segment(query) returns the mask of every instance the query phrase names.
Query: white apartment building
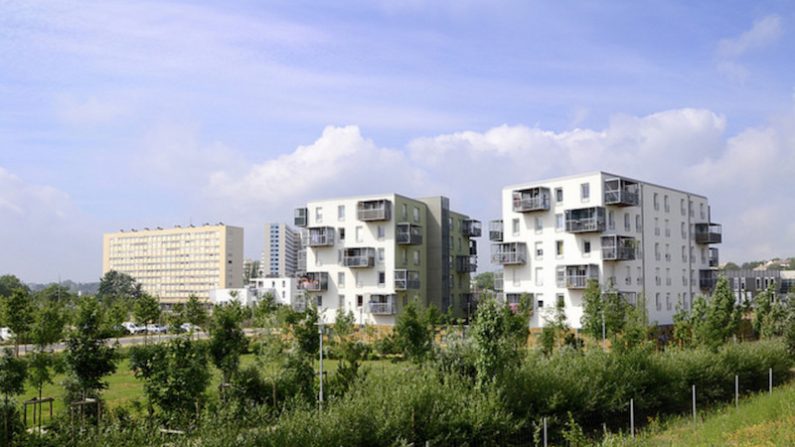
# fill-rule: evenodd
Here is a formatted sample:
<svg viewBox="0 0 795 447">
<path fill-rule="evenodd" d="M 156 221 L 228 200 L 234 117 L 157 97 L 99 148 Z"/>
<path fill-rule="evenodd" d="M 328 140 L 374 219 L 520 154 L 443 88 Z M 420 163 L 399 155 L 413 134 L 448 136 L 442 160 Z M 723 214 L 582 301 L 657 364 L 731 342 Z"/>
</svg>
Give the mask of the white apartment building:
<svg viewBox="0 0 795 447">
<path fill-rule="evenodd" d="M 295 276 L 298 268 L 298 254 L 300 247 L 300 235 L 296 230 L 285 224 L 275 223 L 265 224 L 265 237 L 264 248 L 260 265 L 261 272 L 260 276 L 271 277 L 276 277 Z"/>
<path fill-rule="evenodd" d="M 414 199 L 395 194 L 314 201 L 296 210 L 295 225 L 307 229 L 306 271 L 302 287 L 316 301 L 325 321 L 332 322 L 338 308 L 353 312 L 360 324 L 392 325 L 403 306 L 415 299 L 426 305 L 432 304 L 444 311 L 451 307 L 459 316 L 470 306 L 472 298 L 469 288 L 470 273 L 476 270 L 476 244 L 469 238 L 480 236 L 480 222 L 450 210 L 448 198 L 442 197 Z"/>
<path fill-rule="evenodd" d="M 303 292 L 298 289 L 298 279 L 294 277 L 269 277 L 267 278 L 253 278 L 248 286 L 240 288 L 229 288 L 215 289 L 210 292 L 210 300 L 213 305 L 221 305 L 236 301 L 245 306 L 252 306 L 258 303 L 269 294 L 273 297 L 276 303 L 289 306 L 300 307 L 304 306 L 303 296 Z"/>
<path fill-rule="evenodd" d="M 162 303 L 169 304 L 184 301 L 192 294 L 204 299 L 209 299 L 209 291 L 213 289 L 243 287 L 243 228 L 220 224 L 214 225 L 206 224 L 198 226 L 133 230 L 103 234 L 103 274 L 111 270 L 128 274 L 141 284 L 144 291 L 160 299 Z"/>
<path fill-rule="evenodd" d="M 670 325 L 678 304 L 688 309 L 697 293 L 709 293 L 717 281 L 718 249 L 710 246 L 722 241 L 721 226 L 712 222 L 707 197 L 603 172 L 597 172 L 507 187 L 502 190 L 502 219 L 490 222 L 490 238 L 492 242 L 492 262 L 503 266 L 502 284 L 507 302 L 517 302 L 522 293 L 533 297 L 535 310 L 530 327 L 542 327 L 547 319 L 552 317 L 557 302 L 563 302 L 569 326 L 579 329 L 583 306 L 583 293 L 589 278 L 597 279 L 603 291 L 613 287 L 633 304 L 641 294 L 645 299 L 650 322 Z"/>
</svg>

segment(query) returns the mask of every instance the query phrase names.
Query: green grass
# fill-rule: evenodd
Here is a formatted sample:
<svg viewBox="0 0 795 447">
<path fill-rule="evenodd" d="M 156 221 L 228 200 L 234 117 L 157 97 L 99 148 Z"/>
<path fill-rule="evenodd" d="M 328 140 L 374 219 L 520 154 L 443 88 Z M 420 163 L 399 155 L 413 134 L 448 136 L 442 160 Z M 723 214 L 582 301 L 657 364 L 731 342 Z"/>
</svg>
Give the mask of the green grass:
<svg viewBox="0 0 795 447">
<path fill-rule="evenodd" d="M 680 417 L 672 419 L 661 425 L 652 424 L 641 436 L 636 445 L 652 447 L 673 446 L 790 446 L 795 445 L 795 384 L 788 384 L 775 389 L 771 395 L 765 392 L 741 400 L 738 409 L 732 404 L 718 407 L 701 414 L 697 423 L 693 422 L 692 417 Z"/>
<path fill-rule="evenodd" d="M 143 382 L 135 378 L 133 373 L 130 369 L 126 351 L 122 351 L 123 359 L 117 365 L 117 371 L 106 378 L 109 387 L 101 394 L 107 406 L 111 409 L 130 405 L 133 401 L 140 400 L 144 404 Z M 55 398 L 53 405 L 54 415 L 64 414 L 65 408 L 63 399 L 64 391 L 61 385 L 65 375 L 59 374 L 54 377 L 52 384 L 45 385 L 42 396 Z M 385 368 L 394 368 L 395 364 L 387 360 L 364 361 L 362 366 L 370 368 L 375 374 Z M 214 366 L 210 366 L 212 373 L 211 384 L 207 391 L 210 396 L 217 396 L 217 392 L 220 381 L 220 373 Z M 37 391 L 28 384 L 23 394 L 19 397 L 19 401 L 28 400 L 37 396 Z M 324 371 L 331 373 L 337 369 L 339 361 L 326 359 L 324 363 Z M 241 357 L 241 365 L 246 366 L 255 362 L 255 357 L 252 353 Z M 48 419 L 49 408 L 46 404 L 43 411 L 45 424 Z M 28 425 L 32 425 L 32 408 L 28 407 Z M 315 361 L 315 370 L 319 368 L 319 361 Z M 264 369 L 271 369 L 271 365 L 265 365 Z"/>
</svg>

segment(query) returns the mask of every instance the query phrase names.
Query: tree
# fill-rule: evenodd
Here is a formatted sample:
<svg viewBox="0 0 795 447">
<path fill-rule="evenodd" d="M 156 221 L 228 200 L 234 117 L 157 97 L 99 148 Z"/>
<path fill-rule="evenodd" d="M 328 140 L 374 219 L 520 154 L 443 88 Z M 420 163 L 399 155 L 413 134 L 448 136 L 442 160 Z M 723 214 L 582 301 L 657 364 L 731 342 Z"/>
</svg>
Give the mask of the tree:
<svg viewBox="0 0 795 447">
<path fill-rule="evenodd" d="M 690 314 L 681 306 L 677 304 L 676 311 L 673 316 L 673 341 L 682 348 L 691 344 L 694 338 L 693 327 Z"/>
<path fill-rule="evenodd" d="M 741 268 L 736 263 L 732 262 L 727 262 L 724 266 L 722 270 L 727 271 L 734 270 L 738 270 Z"/>
<path fill-rule="evenodd" d="M 17 358 L 11 350 L 6 348 L 0 358 L 0 391 L 3 395 L 3 405 L 2 412 L 3 418 L 2 437 L 3 441 L 2 445 L 13 445 L 15 434 L 21 432 L 24 428 L 19 420 L 19 414 L 15 403 L 13 397 L 20 394 L 24 391 L 24 385 L 26 374 L 26 364 L 24 360 Z"/>
<path fill-rule="evenodd" d="M 307 307 L 305 312 L 293 314 L 299 317 L 298 320 L 293 322 L 292 327 L 292 334 L 296 344 L 296 348 L 301 352 L 313 356 L 317 355 L 319 351 L 319 340 L 317 324 L 319 320 L 316 306 L 314 304 Z"/>
<path fill-rule="evenodd" d="M 98 397 L 100 391 L 107 387 L 104 377 L 116 371 L 116 360 L 115 349 L 107 345 L 102 336 L 103 315 L 96 299 L 92 297 L 86 297 L 79 301 L 75 324 L 75 329 L 71 332 L 66 344 L 65 362 L 68 374 L 75 380 L 78 391 L 83 399 L 87 397 Z"/>
<path fill-rule="evenodd" d="M 708 305 L 705 322 L 705 342 L 710 348 L 715 349 L 737 332 L 741 311 L 735 304 L 735 298 L 730 288 L 726 277 L 722 276 L 719 279 Z"/>
<path fill-rule="evenodd" d="M 196 295 L 191 294 L 188 299 L 184 308 L 185 316 L 185 320 L 193 326 L 200 327 L 204 327 L 208 320 L 208 314 L 205 306 L 201 303 Z"/>
<path fill-rule="evenodd" d="M 160 317 L 161 313 L 160 305 L 158 299 L 148 294 L 144 293 L 136 300 L 133 312 L 136 323 L 146 325 L 157 323 Z M 145 343 L 147 338 L 145 335 Z"/>
<path fill-rule="evenodd" d="M 760 337 L 762 336 L 764 322 L 768 319 L 771 312 L 775 295 L 774 285 L 770 284 L 766 290 L 758 293 L 753 299 L 754 307 L 754 315 L 752 325 L 755 333 Z"/>
<path fill-rule="evenodd" d="M 482 389 L 492 386 L 505 372 L 517 363 L 518 358 L 514 334 L 511 334 L 509 316 L 505 311 L 506 306 L 501 306 L 493 299 L 489 297 L 479 304 L 472 329 L 472 331 L 476 355 L 475 365 L 477 382 L 477 386 Z"/>
<path fill-rule="evenodd" d="M 484 272 L 475 276 L 475 281 L 476 285 L 479 290 L 494 290 L 495 280 L 495 274 L 492 272 Z"/>
<path fill-rule="evenodd" d="M 211 357 L 214 364 L 222 373 L 222 381 L 221 386 L 225 386 L 230 383 L 232 376 L 237 372 L 240 362 L 240 356 L 245 352 L 248 343 L 241 327 L 244 312 L 237 301 L 232 303 L 215 307 L 210 327 L 210 336 L 209 348 Z"/>
<path fill-rule="evenodd" d="M 11 331 L 15 334 L 14 341 L 16 355 L 19 355 L 19 345 L 26 340 L 33 319 L 30 295 L 27 289 L 18 288 L 12 291 L 10 298 L 5 302 L 5 316 L 7 324 Z"/>
<path fill-rule="evenodd" d="M 10 297 L 13 291 L 17 289 L 22 289 L 29 292 L 30 290 L 19 278 L 13 275 L 8 274 L 0 276 L 0 297 Z"/>
<path fill-rule="evenodd" d="M 59 284 L 50 284 L 49 286 L 35 293 L 35 297 L 36 301 L 45 302 L 69 302 L 76 298 L 75 294 L 71 292 L 69 288 Z"/>
<path fill-rule="evenodd" d="M 589 278 L 583 296 L 583 313 L 581 319 L 582 331 L 590 335 L 596 340 L 600 340 L 602 331 L 603 311 L 603 305 L 600 287 L 598 281 Z"/>
<path fill-rule="evenodd" d="M 43 388 L 46 384 L 52 383 L 52 372 L 55 362 L 52 352 L 47 350 L 49 346 L 61 340 L 65 322 L 60 305 L 56 302 L 47 302 L 37 313 L 31 331 L 31 339 L 36 347 L 30 361 L 28 381 L 37 391 L 38 400 L 42 400 Z M 39 427 L 41 426 L 42 406 L 40 404 L 33 409 L 38 412 Z"/>
<path fill-rule="evenodd" d="M 114 270 L 110 270 L 104 274 L 100 281 L 99 288 L 96 297 L 101 301 L 108 302 L 120 299 L 124 300 L 137 299 L 142 295 L 141 285 L 136 282 L 131 276 Z"/>
<path fill-rule="evenodd" d="M 421 306 L 416 300 L 412 300 L 404 307 L 398 316 L 394 330 L 397 345 L 406 357 L 421 364 L 431 352 L 433 339 L 433 329 L 429 321 L 430 316 L 428 310 Z"/>
</svg>

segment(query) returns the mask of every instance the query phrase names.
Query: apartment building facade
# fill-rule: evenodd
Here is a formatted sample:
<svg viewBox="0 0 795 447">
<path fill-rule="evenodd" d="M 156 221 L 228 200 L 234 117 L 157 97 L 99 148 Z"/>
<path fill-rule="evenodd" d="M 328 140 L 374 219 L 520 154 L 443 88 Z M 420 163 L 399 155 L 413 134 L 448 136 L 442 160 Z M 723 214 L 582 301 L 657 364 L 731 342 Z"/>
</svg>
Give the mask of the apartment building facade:
<svg viewBox="0 0 795 447">
<path fill-rule="evenodd" d="M 448 198 L 442 197 L 415 199 L 395 194 L 315 201 L 296 210 L 295 225 L 306 228 L 306 271 L 302 282 L 305 292 L 316 301 L 327 322 L 332 322 L 338 308 L 353 312 L 360 324 L 392 325 L 403 306 L 415 299 L 426 305 L 434 305 L 444 311 L 450 308 L 461 316 L 471 298 L 469 291 L 470 274 L 476 270 L 475 241 L 470 238 L 480 236 L 480 222 L 450 210 Z"/>
<path fill-rule="evenodd" d="M 503 267 L 502 286 L 507 303 L 517 302 L 523 293 L 533 298 L 535 310 L 530 327 L 541 327 L 553 316 L 557 302 L 562 302 L 570 327 L 580 328 L 583 306 L 583 294 L 589 279 L 597 280 L 603 290 L 614 289 L 634 305 L 642 295 L 651 322 L 670 325 L 678 304 L 688 310 L 697 293 L 710 293 L 717 280 L 718 249 L 711 246 L 722 241 L 721 225 L 712 222 L 708 200 L 703 196 L 603 172 L 597 172 L 507 187 L 502 190 L 502 219 L 490 222 L 490 239 L 492 243 L 492 262 Z"/>
<path fill-rule="evenodd" d="M 265 236 L 264 248 L 260 264 L 261 276 L 266 277 L 290 277 L 295 276 L 298 269 L 298 254 L 300 247 L 300 234 L 290 226 L 282 223 L 271 223 L 265 225 L 264 237 Z"/>
<path fill-rule="evenodd" d="M 176 227 L 165 229 L 161 228 L 123 231 L 103 234 L 103 274 L 111 270 L 128 274 L 141 284 L 144 291 L 160 299 L 164 305 L 185 301 L 191 294 L 203 299 L 209 299 L 209 290 L 225 288 L 238 288 L 243 286 L 243 228 L 220 224 L 214 225 L 207 224 L 199 226 Z"/>
<path fill-rule="evenodd" d="M 765 291 L 771 286 L 776 293 L 778 298 L 784 299 L 791 291 L 795 291 L 795 270 L 757 269 L 739 269 L 735 270 L 727 270 L 723 272 L 726 277 L 738 303 L 751 302 L 758 293 Z"/>
</svg>

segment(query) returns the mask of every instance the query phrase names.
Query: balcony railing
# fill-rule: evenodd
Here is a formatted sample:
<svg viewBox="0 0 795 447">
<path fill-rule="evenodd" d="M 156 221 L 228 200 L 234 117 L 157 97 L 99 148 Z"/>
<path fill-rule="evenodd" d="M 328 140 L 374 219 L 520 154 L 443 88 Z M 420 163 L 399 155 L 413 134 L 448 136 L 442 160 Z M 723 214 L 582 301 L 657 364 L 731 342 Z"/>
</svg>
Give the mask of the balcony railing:
<svg viewBox="0 0 795 447">
<path fill-rule="evenodd" d="M 396 231 L 396 243 L 403 245 L 417 245 L 423 243 L 422 227 L 418 225 L 407 223 L 398 223 Z"/>
<path fill-rule="evenodd" d="M 420 276 L 419 272 L 402 269 L 403 270 L 395 270 L 394 275 L 395 287 L 394 285 L 395 290 L 420 289 Z"/>
<path fill-rule="evenodd" d="M 639 189 L 639 185 L 635 182 L 620 178 L 606 180 L 604 186 L 604 201 L 605 205 L 625 206 L 638 206 L 640 202 Z"/>
<path fill-rule="evenodd" d="M 628 260 L 633 260 L 636 258 L 635 249 L 636 244 L 635 239 L 631 237 L 611 235 L 612 236 L 604 236 L 601 238 L 602 250 L 602 259 L 607 260 L 621 261 Z"/>
<path fill-rule="evenodd" d="M 482 234 L 482 225 L 480 221 L 472 219 L 467 219 L 462 222 L 462 232 L 465 237 L 480 237 Z"/>
<path fill-rule="evenodd" d="M 718 268 L 719 266 L 719 252 L 718 248 L 711 247 L 710 249 L 709 247 L 708 263 L 709 267 L 714 268 Z"/>
<path fill-rule="evenodd" d="M 563 267 L 563 284 L 558 283 L 558 286 L 574 289 L 585 289 L 589 280 L 598 280 L 599 276 L 599 269 L 597 265 L 593 264 L 588 264 L 586 265 L 572 265 Z"/>
<path fill-rule="evenodd" d="M 309 246 L 313 247 L 334 246 L 334 241 L 335 229 L 332 227 L 314 227 L 309 229 Z"/>
<path fill-rule="evenodd" d="M 572 233 L 601 232 L 605 230 L 605 211 L 604 207 L 591 207 L 565 211 L 565 217 L 566 231 Z"/>
<path fill-rule="evenodd" d="M 345 267 L 358 268 L 366 268 L 374 266 L 375 254 L 375 249 L 370 247 L 367 248 L 349 248 L 345 249 L 343 257 L 343 264 Z"/>
<path fill-rule="evenodd" d="M 714 244 L 722 242 L 722 225 L 715 223 L 695 223 L 695 242 L 701 244 Z"/>
<path fill-rule="evenodd" d="M 308 208 L 296 208 L 294 215 L 294 225 L 298 227 L 306 227 L 308 223 Z"/>
<path fill-rule="evenodd" d="M 521 242 L 507 242 L 505 243 L 493 244 L 492 249 L 492 263 L 506 265 L 525 264 L 527 259 L 527 253 L 526 244 Z"/>
<path fill-rule="evenodd" d="M 357 216 L 360 221 L 387 221 L 391 219 L 391 201 L 384 199 L 377 200 L 361 201 L 357 203 Z"/>
<path fill-rule="evenodd" d="M 390 295 L 372 295 L 371 299 L 368 303 L 368 309 L 370 314 L 377 315 L 391 315 L 395 314 L 395 309 L 393 297 Z"/>
<path fill-rule="evenodd" d="M 461 273 L 472 273 L 477 271 L 477 256 L 456 256 L 456 272 Z"/>
<path fill-rule="evenodd" d="M 703 291 L 710 291 L 716 286 L 718 278 L 718 270 L 699 270 L 699 288 Z"/>
<path fill-rule="evenodd" d="M 477 241 L 473 240 L 470 240 L 469 243 L 469 254 L 475 256 L 473 255 L 477 255 Z"/>
<path fill-rule="evenodd" d="M 299 288 L 308 291 L 315 292 L 326 291 L 328 288 L 328 272 L 307 272 L 299 283 Z"/>
<path fill-rule="evenodd" d="M 512 203 L 514 212 L 527 212 L 548 210 L 550 207 L 550 192 L 549 188 L 541 187 L 536 187 L 525 189 L 512 191 Z"/>
<path fill-rule="evenodd" d="M 489 226 L 489 240 L 495 242 L 503 242 L 503 220 L 499 220 L 494 220 L 490 221 Z"/>
</svg>

